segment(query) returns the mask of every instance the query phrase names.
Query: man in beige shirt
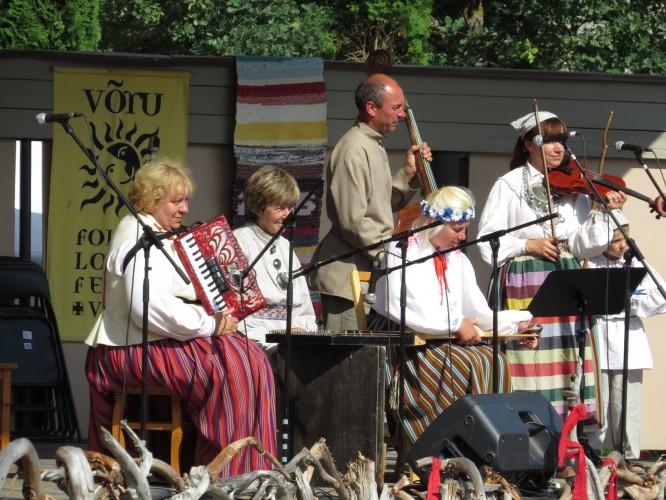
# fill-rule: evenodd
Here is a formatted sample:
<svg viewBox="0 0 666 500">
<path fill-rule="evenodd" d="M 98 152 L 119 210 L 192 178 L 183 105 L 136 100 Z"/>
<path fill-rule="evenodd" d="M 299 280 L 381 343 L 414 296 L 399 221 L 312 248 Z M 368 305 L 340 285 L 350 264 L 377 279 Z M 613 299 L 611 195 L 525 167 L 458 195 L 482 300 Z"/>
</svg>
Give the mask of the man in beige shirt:
<svg viewBox="0 0 666 500">
<path fill-rule="evenodd" d="M 355 123 L 341 138 L 334 148 L 326 169 L 327 189 L 327 212 L 332 224 L 330 232 L 322 239 L 311 260 L 317 262 L 374 244 L 391 236 L 394 226 L 393 213 L 407 205 L 419 188 L 415 155 L 421 149 L 425 160 L 432 161 L 431 151 L 426 143 L 415 145 L 407 150 L 403 168 L 391 177 L 388 157 L 382 142 L 385 136 L 395 131 L 400 121 L 405 119 L 405 98 L 402 88 L 394 79 L 382 74 L 373 74 L 364 80 L 356 89 L 355 100 L 359 113 Z M 348 259 L 320 267 L 309 276 L 310 288 L 321 293 L 324 324 L 328 330 L 337 331 L 357 329 L 349 276 L 352 270 L 369 271 L 381 248 L 361 252 Z"/>
</svg>

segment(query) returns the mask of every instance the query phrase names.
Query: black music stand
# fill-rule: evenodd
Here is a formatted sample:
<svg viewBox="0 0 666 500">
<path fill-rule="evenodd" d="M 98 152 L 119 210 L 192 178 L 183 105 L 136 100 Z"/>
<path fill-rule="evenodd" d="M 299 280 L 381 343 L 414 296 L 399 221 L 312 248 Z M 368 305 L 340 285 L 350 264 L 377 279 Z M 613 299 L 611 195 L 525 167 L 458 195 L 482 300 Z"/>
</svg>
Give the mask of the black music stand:
<svg viewBox="0 0 666 500">
<path fill-rule="evenodd" d="M 596 269 L 575 269 L 557 270 L 549 273 L 529 305 L 528 310 L 535 316 L 579 316 L 579 326 L 576 333 L 579 350 L 579 358 L 583 361 L 586 341 L 586 315 L 599 315 L 618 314 L 624 310 L 626 294 L 636 289 L 647 272 L 645 268 L 630 268 L 630 290 L 626 290 L 627 282 L 626 277 L 627 269 L 594 268 Z M 579 422 L 577 430 L 579 440 L 592 460 L 600 462 L 598 454 L 589 447 L 584 437 L 583 422 Z M 583 368 L 580 385 L 580 400 L 584 403 L 585 377 Z"/>
</svg>

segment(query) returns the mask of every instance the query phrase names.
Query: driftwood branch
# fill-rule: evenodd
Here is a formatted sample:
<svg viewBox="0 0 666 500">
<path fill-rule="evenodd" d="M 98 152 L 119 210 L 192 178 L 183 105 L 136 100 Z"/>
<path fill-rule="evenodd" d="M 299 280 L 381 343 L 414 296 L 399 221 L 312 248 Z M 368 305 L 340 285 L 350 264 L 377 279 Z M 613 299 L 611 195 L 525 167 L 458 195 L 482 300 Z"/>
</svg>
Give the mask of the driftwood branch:
<svg viewBox="0 0 666 500">
<path fill-rule="evenodd" d="M 64 482 L 59 485 L 60 489 L 69 493 L 70 497 L 83 500 L 93 500 L 95 488 L 93 474 L 89 463 L 83 451 L 79 448 L 71 446 L 63 446 L 56 450 L 55 460 L 58 468 L 64 470 Z"/>
<path fill-rule="evenodd" d="M 186 485 L 183 479 L 171 465 L 159 459 L 153 458 L 150 471 L 152 474 L 156 474 L 168 481 L 171 486 L 179 492 L 182 492 L 186 490 Z"/>
<path fill-rule="evenodd" d="M 407 477 L 403 475 L 394 485 L 389 491 L 392 496 L 399 500 L 413 500 L 413 497 L 405 492 L 404 489 L 413 484 Z"/>
<path fill-rule="evenodd" d="M 333 458 L 327 445 L 325 439 L 321 438 L 310 450 L 313 458 L 321 465 L 320 474 L 325 481 L 334 488 L 342 500 L 349 500 L 349 494 L 344 484 L 343 480 L 334 464 Z"/>
<path fill-rule="evenodd" d="M 144 463 L 140 468 L 134 460 L 120 444 L 115 440 L 110 432 L 102 426 L 101 431 L 101 439 L 103 444 L 111 454 L 119 463 L 124 475 L 126 485 L 132 496 L 142 499 L 146 499 L 150 498 L 150 490 L 147 477 L 152 461 L 152 455 L 147 451 L 131 428 L 128 427 L 125 420 L 121 420 L 120 425 L 128 434 L 136 446 L 141 449 L 141 455 L 143 460 L 148 459 L 148 466 L 147 470 Z"/>
<path fill-rule="evenodd" d="M 349 491 L 352 492 L 351 498 L 354 500 L 378 500 L 377 485 L 375 479 L 375 466 L 374 462 L 368 459 L 359 453 L 358 460 L 349 464 L 349 471 L 344 477 L 344 481 L 347 486 Z"/>
<path fill-rule="evenodd" d="M 265 450 L 265 448 L 252 437 L 248 437 L 236 441 L 230 444 L 215 457 L 207 466 L 209 473 L 214 476 L 219 476 L 220 472 L 226 467 L 231 460 L 241 449 L 249 446 L 257 451 L 261 455 L 268 459 L 274 466 L 279 471 L 288 479 L 290 476 L 275 457 L 270 453 Z"/>
<path fill-rule="evenodd" d="M 11 442 L 0 451 L 0 488 L 4 484 L 4 480 L 9 472 L 11 466 L 16 463 L 23 471 L 25 475 L 25 479 L 23 485 L 23 496 L 27 499 L 46 499 L 47 495 L 43 492 L 40 473 L 39 459 L 32 443 L 28 439 L 20 438 Z"/>
<path fill-rule="evenodd" d="M 477 499 L 486 499 L 483 480 L 475 464 L 469 459 L 462 457 L 456 457 L 442 460 L 440 466 L 440 471 L 452 475 L 459 475 L 463 474 L 467 476 L 472 483 L 473 494 L 472 498 Z M 418 460 L 416 463 L 419 467 L 424 467 L 428 465 L 432 465 L 432 457 L 426 457 Z M 442 498 L 457 498 L 454 496 L 448 497 L 442 496 Z"/>
</svg>

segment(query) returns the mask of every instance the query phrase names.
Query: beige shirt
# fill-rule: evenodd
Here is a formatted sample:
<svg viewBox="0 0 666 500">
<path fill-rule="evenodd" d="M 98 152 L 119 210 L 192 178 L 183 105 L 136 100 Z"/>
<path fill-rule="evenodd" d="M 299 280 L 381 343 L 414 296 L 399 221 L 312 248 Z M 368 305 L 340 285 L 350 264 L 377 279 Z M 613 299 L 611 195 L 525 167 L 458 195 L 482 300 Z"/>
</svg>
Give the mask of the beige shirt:
<svg viewBox="0 0 666 500">
<path fill-rule="evenodd" d="M 386 152 L 382 144 L 383 136 L 362 122 L 356 121 L 353 127 L 343 135 L 333 151 L 326 170 L 327 188 L 327 212 L 332 224 L 332 229 L 321 241 L 312 258 L 314 263 L 389 239 L 394 229 L 393 212 L 405 207 L 418 190 L 410 186 L 402 169 L 392 177 Z M 371 267 L 373 258 L 382 249 L 361 252 L 343 261 L 338 261 L 321 267 L 311 273 L 308 278 L 311 289 L 327 294 L 352 299 L 349 275 L 352 270 L 368 271 Z M 419 182 L 416 176 L 411 182 L 417 186 Z"/>
</svg>

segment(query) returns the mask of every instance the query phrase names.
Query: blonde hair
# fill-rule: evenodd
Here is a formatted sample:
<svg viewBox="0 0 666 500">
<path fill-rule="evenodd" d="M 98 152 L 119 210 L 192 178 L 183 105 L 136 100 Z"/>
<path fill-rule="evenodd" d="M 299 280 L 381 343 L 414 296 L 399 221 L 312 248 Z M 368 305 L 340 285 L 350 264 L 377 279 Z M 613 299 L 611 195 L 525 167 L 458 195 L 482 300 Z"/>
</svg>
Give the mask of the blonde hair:
<svg viewBox="0 0 666 500">
<path fill-rule="evenodd" d="M 245 216 L 247 220 L 256 222 L 259 215 L 263 213 L 266 208 L 271 205 L 281 205 L 294 206 L 300 197 L 300 190 L 294 177 L 285 170 L 279 167 L 272 165 L 264 165 L 251 175 L 244 188 Z"/>
<path fill-rule="evenodd" d="M 137 211 L 151 214 L 161 199 L 168 195 L 181 195 L 189 198 L 194 190 L 194 185 L 190 177 L 189 169 L 176 161 L 166 158 L 160 158 L 146 163 L 137 171 L 133 184 L 128 194 L 128 198 Z"/>
<path fill-rule="evenodd" d="M 471 191 L 467 187 L 453 186 L 446 186 L 430 193 L 425 200 L 427 204 L 432 210 L 439 211 L 450 209 L 454 211 L 464 212 L 474 208 L 475 200 Z M 445 224 L 450 224 L 453 222 L 444 222 L 444 224 L 417 233 L 417 237 L 420 244 L 425 244 L 443 228 Z M 413 229 L 420 228 L 433 222 L 433 218 L 422 213 L 412 224 Z"/>
</svg>

